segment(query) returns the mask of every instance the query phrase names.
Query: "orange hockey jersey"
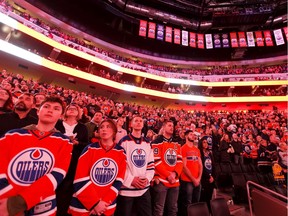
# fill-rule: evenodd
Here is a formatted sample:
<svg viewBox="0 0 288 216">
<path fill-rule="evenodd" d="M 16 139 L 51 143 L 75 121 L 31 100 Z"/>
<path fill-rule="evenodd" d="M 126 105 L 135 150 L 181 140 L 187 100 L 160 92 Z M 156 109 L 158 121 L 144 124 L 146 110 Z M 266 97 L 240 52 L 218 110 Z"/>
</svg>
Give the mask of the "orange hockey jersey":
<svg viewBox="0 0 288 216">
<path fill-rule="evenodd" d="M 55 131 L 42 134 L 37 130 L 35 126 L 31 125 L 23 129 L 17 129 L 9 131 L 0 139 L 0 153 L 1 157 L 0 170 L 0 199 L 18 195 L 22 196 L 26 202 L 28 210 L 24 214 L 29 215 L 45 216 L 56 215 L 56 198 L 55 191 L 57 187 L 62 181 L 66 174 L 70 162 L 72 149 L 72 144 L 67 136 Z"/>
<path fill-rule="evenodd" d="M 78 162 L 74 184 L 74 194 L 68 211 L 74 216 L 89 216 L 91 211 L 100 200 L 104 201 L 110 204 L 104 214 L 105 215 L 113 215 L 116 207 L 116 198 L 118 195 L 119 190 L 122 185 L 126 169 L 126 155 L 124 150 L 120 145 L 116 145 L 107 150 L 103 148 L 99 142 L 97 142 L 87 146 L 83 151 L 78 161 Z"/>
<path fill-rule="evenodd" d="M 181 151 L 181 145 L 173 139 L 167 139 L 162 135 L 160 135 L 153 141 L 151 143 L 154 154 L 155 172 L 155 177 L 153 178 L 157 178 L 167 187 L 176 187 L 180 185 L 179 180 L 182 171 L 183 165 Z M 174 184 L 170 184 L 167 178 L 170 174 L 173 171 L 177 173 L 176 181 Z"/>
</svg>

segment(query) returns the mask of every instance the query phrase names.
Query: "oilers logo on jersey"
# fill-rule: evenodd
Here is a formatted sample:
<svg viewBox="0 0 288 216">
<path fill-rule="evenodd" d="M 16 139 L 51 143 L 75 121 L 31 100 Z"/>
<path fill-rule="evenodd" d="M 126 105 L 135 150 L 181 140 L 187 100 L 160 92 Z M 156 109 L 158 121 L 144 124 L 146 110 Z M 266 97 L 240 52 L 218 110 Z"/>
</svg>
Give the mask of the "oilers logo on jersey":
<svg viewBox="0 0 288 216">
<path fill-rule="evenodd" d="M 118 171 L 118 167 L 115 161 L 110 158 L 102 158 L 97 161 L 96 161 L 92 167 L 90 174 L 91 177 L 93 182 L 94 183 L 99 186 L 106 186 L 106 185 L 111 183 L 116 178 Z"/>
<path fill-rule="evenodd" d="M 38 179 L 50 172 L 54 165 L 54 161 L 55 161 L 54 157 L 52 153 L 46 149 L 42 148 L 31 148 L 23 150 L 19 153 L 13 158 L 9 164 L 8 169 L 8 174 L 10 178 L 14 183 L 18 185 L 25 186 L 30 185 Z"/>
<path fill-rule="evenodd" d="M 166 162 L 169 166 L 175 166 L 177 161 L 177 152 L 172 148 L 168 148 L 165 153 L 164 156 L 164 158 Z"/>
<path fill-rule="evenodd" d="M 212 170 L 212 162 L 210 158 L 206 158 L 204 164 L 205 168 L 208 170 Z"/>
<path fill-rule="evenodd" d="M 131 156 L 131 160 L 135 166 L 139 168 L 143 167 L 146 163 L 146 152 L 142 149 L 137 149 L 137 148 L 132 152 Z"/>
</svg>

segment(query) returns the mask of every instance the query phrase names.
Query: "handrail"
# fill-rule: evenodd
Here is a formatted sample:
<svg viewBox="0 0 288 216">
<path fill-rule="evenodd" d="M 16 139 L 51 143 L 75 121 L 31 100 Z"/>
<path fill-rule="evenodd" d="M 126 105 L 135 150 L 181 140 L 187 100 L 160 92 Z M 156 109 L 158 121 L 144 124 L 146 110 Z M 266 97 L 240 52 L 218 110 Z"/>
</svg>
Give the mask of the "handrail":
<svg viewBox="0 0 288 216">
<path fill-rule="evenodd" d="M 266 192 L 268 192 L 283 199 L 286 199 L 288 203 L 288 197 L 285 196 L 269 189 L 252 181 L 247 181 L 246 186 L 247 191 L 248 199 L 249 204 L 250 216 L 253 216 L 252 206 L 250 193 L 249 186 L 250 184 L 263 190 Z"/>
</svg>

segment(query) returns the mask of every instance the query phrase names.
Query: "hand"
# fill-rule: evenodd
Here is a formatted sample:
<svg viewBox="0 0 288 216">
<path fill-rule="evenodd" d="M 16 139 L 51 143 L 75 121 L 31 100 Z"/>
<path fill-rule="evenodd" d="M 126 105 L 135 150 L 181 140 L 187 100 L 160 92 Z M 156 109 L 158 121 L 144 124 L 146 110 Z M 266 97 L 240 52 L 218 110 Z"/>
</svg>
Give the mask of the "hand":
<svg viewBox="0 0 288 216">
<path fill-rule="evenodd" d="M 170 184 L 174 184 L 176 181 L 176 174 L 173 170 L 173 172 L 171 172 L 169 176 L 167 177 L 167 181 L 168 180 Z"/>
<path fill-rule="evenodd" d="M 157 186 L 160 182 L 161 181 L 157 178 L 156 179 L 155 177 L 154 182 Z"/>
<path fill-rule="evenodd" d="M 136 178 L 135 176 L 131 184 L 133 187 L 140 189 L 142 189 L 146 187 L 148 183 L 148 179 L 147 178 L 143 179 L 142 179 L 137 176 Z"/>
<path fill-rule="evenodd" d="M 72 141 L 73 145 L 78 145 L 79 143 L 80 142 L 76 140 L 78 139 L 73 139 Z"/>
<path fill-rule="evenodd" d="M 1 199 L 0 202 L 0 208 L 1 216 L 9 216 L 8 210 L 7 207 L 7 200 L 9 199 L 5 198 L 3 199 Z"/>
<path fill-rule="evenodd" d="M 93 209 L 90 213 L 91 215 L 93 211 L 93 214 L 100 215 L 104 213 L 109 205 L 109 204 L 104 201 L 100 200 L 99 202 Z"/>
<path fill-rule="evenodd" d="M 214 178 L 211 176 L 210 175 L 209 183 L 210 183 L 214 182 Z"/>
<path fill-rule="evenodd" d="M 194 181 L 192 182 L 195 187 L 198 187 L 200 184 L 200 179 L 194 179 Z"/>
</svg>

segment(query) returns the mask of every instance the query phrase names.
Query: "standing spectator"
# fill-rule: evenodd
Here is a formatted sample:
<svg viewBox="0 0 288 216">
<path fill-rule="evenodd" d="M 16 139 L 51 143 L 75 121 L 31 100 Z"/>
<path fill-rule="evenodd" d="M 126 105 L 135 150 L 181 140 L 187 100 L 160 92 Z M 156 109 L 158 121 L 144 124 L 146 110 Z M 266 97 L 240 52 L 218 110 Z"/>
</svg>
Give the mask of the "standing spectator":
<svg viewBox="0 0 288 216">
<path fill-rule="evenodd" d="M 38 111 L 40 107 L 42 102 L 44 101 L 46 97 L 44 93 L 38 93 L 34 95 L 35 101 L 35 107 L 32 108 L 29 114 L 29 115 L 34 117 L 37 118 L 37 111 Z"/>
<path fill-rule="evenodd" d="M 181 175 L 181 182 L 180 189 L 181 187 L 180 197 L 182 198 L 181 203 L 180 211 L 182 211 L 182 215 L 186 215 L 187 213 L 186 209 L 189 204 L 195 203 L 199 202 L 201 193 L 201 180 L 203 169 L 202 161 L 200 152 L 198 148 L 198 141 L 195 135 L 192 130 L 187 130 L 185 133 L 186 142 L 181 148 L 183 164 L 183 171 Z M 203 140 L 206 141 L 208 140 Z"/>
<path fill-rule="evenodd" d="M 223 162 L 231 162 L 231 154 L 235 153 L 234 152 L 234 150 L 231 144 L 230 139 L 228 134 L 224 133 L 222 139 L 221 139 L 219 148 L 220 152 L 220 161 Z"/>
<path fill-rule="evenodd" d="M 2 88 L 0 86 L 0 114 L 10 112 L 12 111 L 14 105 L 13 103 L 13 99 L 12 95 L 10 91 Z"/>
<path fill-rule="evenodd" d="M 1 185 L 0 194 L 0 209 L 1 215 L 24 215 L 24 210 L 26 215 L 35 215 L 36 211 L 39 215 L 56 215 L 56 207 L 55 190 L 65 176 L 70 162 L 72 148 L 72 144 L 67 136 L 63 135 L 54 128 L 57 121 L 63 113 L 64 109 L 64 103 L 58 98 L 52 97 L 46 99 L 42 104 L 38 113 L 39 119 L 37 125 L 30 125 L 22 129 L 16 129 L 8 132 L 0 140 L 0 151 L 1 155 L 0 174 L 1 178 L 0 181 Z"/>
<path fill-rule="evenodd" d="M 212 151 L 209 150 L 209 146 L 207 142 L 207 141 L 204 140 L 200 145 L 199 143 L 199 149 L 201 154 L 201 158 L 203 166 L 203 171 L 201 181 L 202 190 L 201 193 L 201 199 L 199 200 L 206 202 L 209 208 L 210 208 L 210 200 L 212 199 L 213 189 L 215 188 L 214 173 L 214 161 Z"/>
<path fill-rule="evenodd" d="M 269 145 L 268 146 L 268 142 L 266 139 L 262 139 L 261 143 L 258 150 L 258 160 L 257 164 L 259 169 L 261 173 L 266 173 L 264 174 L 271 173 L 272 173 L 272 158 L 271 158 L 274 153 L 276 153 L 276 146 L 273 145 L 275 144 Z"/>
<path fill-rule="evenodd" d="M 99 130 L 100 140 L 87 146 L 83 151 L 79 159 L 76 172 L 74 184 L 74 194 L 68 211 L 74 216 L 104 215 L 113 215 L 116 207 L 116 199 L 119 190 L 122 185 L 126 169 L 126 157 L 124 149 L 115 143 L 114 141 L 117 130 L 116 126 L 113 121 L 108 119 L 101 122 L 99 126 Z"/>
<path fill-rule="evenodd" d="M 89 104 L 87 105 L 88 117 L 89 115 L 92 119 L 93 117 L 96 113 L 96 112 L 101 110 L 101 108 L 96 104 L 96 100 L 95 99 L 91 99 Z"/>
<path fill-rule="evenodd" d="M 240 140 L 239 139 L 238 135 L 235 133 L 233 133 L 232 136 L 231 146 L 233 147 L 234 151 L 233 156 L 233 160 L 235 164 L 243 163 L 242 148 L 242 144 Z"/>
<path fill-rule="evenodd" d="M 162 132 L 163 130 L 163 135 L 160 135 L 153 141 L 151 143 L 154 153 L 155 167 L 155 171 L 153 191 L 153 216 L 162 216 L 164 212 L 165 203 L 166 204 L 168 215 L 173 216 L 177 215 L 177 205 L 179 190 L 179 177 L 182 171 L 183 165 L 181 152 L 180 148 L 181 148 L 180 144 L 173 138 L 174 126 L 173 122 L 171 120 L 163 123 Z"/>
<path fill-rule="evenodd" d="M 120 117 L 119 117 L 116 122 L 117 128 L 117 130 L 115 142 L 118 143 L 123 137 L 127 135 L 127 131 L 123 128 L 124 122 L 124 118 Z"/>
<path fill-rule="evenodd" d="M 18 99 L 16 100 L 15 105 L 13 112 L 9 113 L 5 113 L 0 115 L 0 123 L 1 121 L 0 130 L 0 136 L 12 129 L 21 128 L 28 125 L 37 123 L 37 119 L 29 115 L 30 110 L 33 108 L 35 103 L 33 95 L 29 93 L 25 93 L 21 95 L 20 95 Z"/>
<path fill-rule="evenodd" d="M 73 182 L 76 170 L 78 160 L 83 150 L 88 143 L 88 134 L 87 129 L 84 124 L 78 123 L 82 113 L 79 106 L 73 103 L 66 107 L 64 114 L 64 120 L 58 121 L 56 127 L 60 132 L 69 137 L 73 144 L 72 156 L 68 172 L 66 177 L 61 184 L 57 190 L 57 215 L 62 216 L 66 216 L 68 209 L 73 193 Z"/>
<path fill-rule="evenodd" d="M 99 126 L 103 119 L 103 113 L 100 111 L 96 111 L 91 121 L 85 124 L 86 128 L 87 126 L 88 134 L 88 141 L 90 142 L 94 142 L 98 141 L 100 137 L 98 132 Z"/>
<path fill-rule="evenodd" d="M 149 141 L 141 136 L 141 132 L 144 125 L 142 117 L 138 116 L 134 116 L 131 121 L 132 133 L 122 138 L 118 144 L 122 146 L 126 152 L 127 158 L 127 166 L 124 180 L 123 185 L 120 191 L 118 199 L 118 207 L 115 215 L 122 216 L 122 215 L 129 216 L 134 214 L 141 216 L 152 216 L 151 198 L 150 193 L 149 187 L 151 181 L 154 176 L 155 169 L 154 164 L 154 158 L 152 149 L 151 149 Z"/>
</svg>

